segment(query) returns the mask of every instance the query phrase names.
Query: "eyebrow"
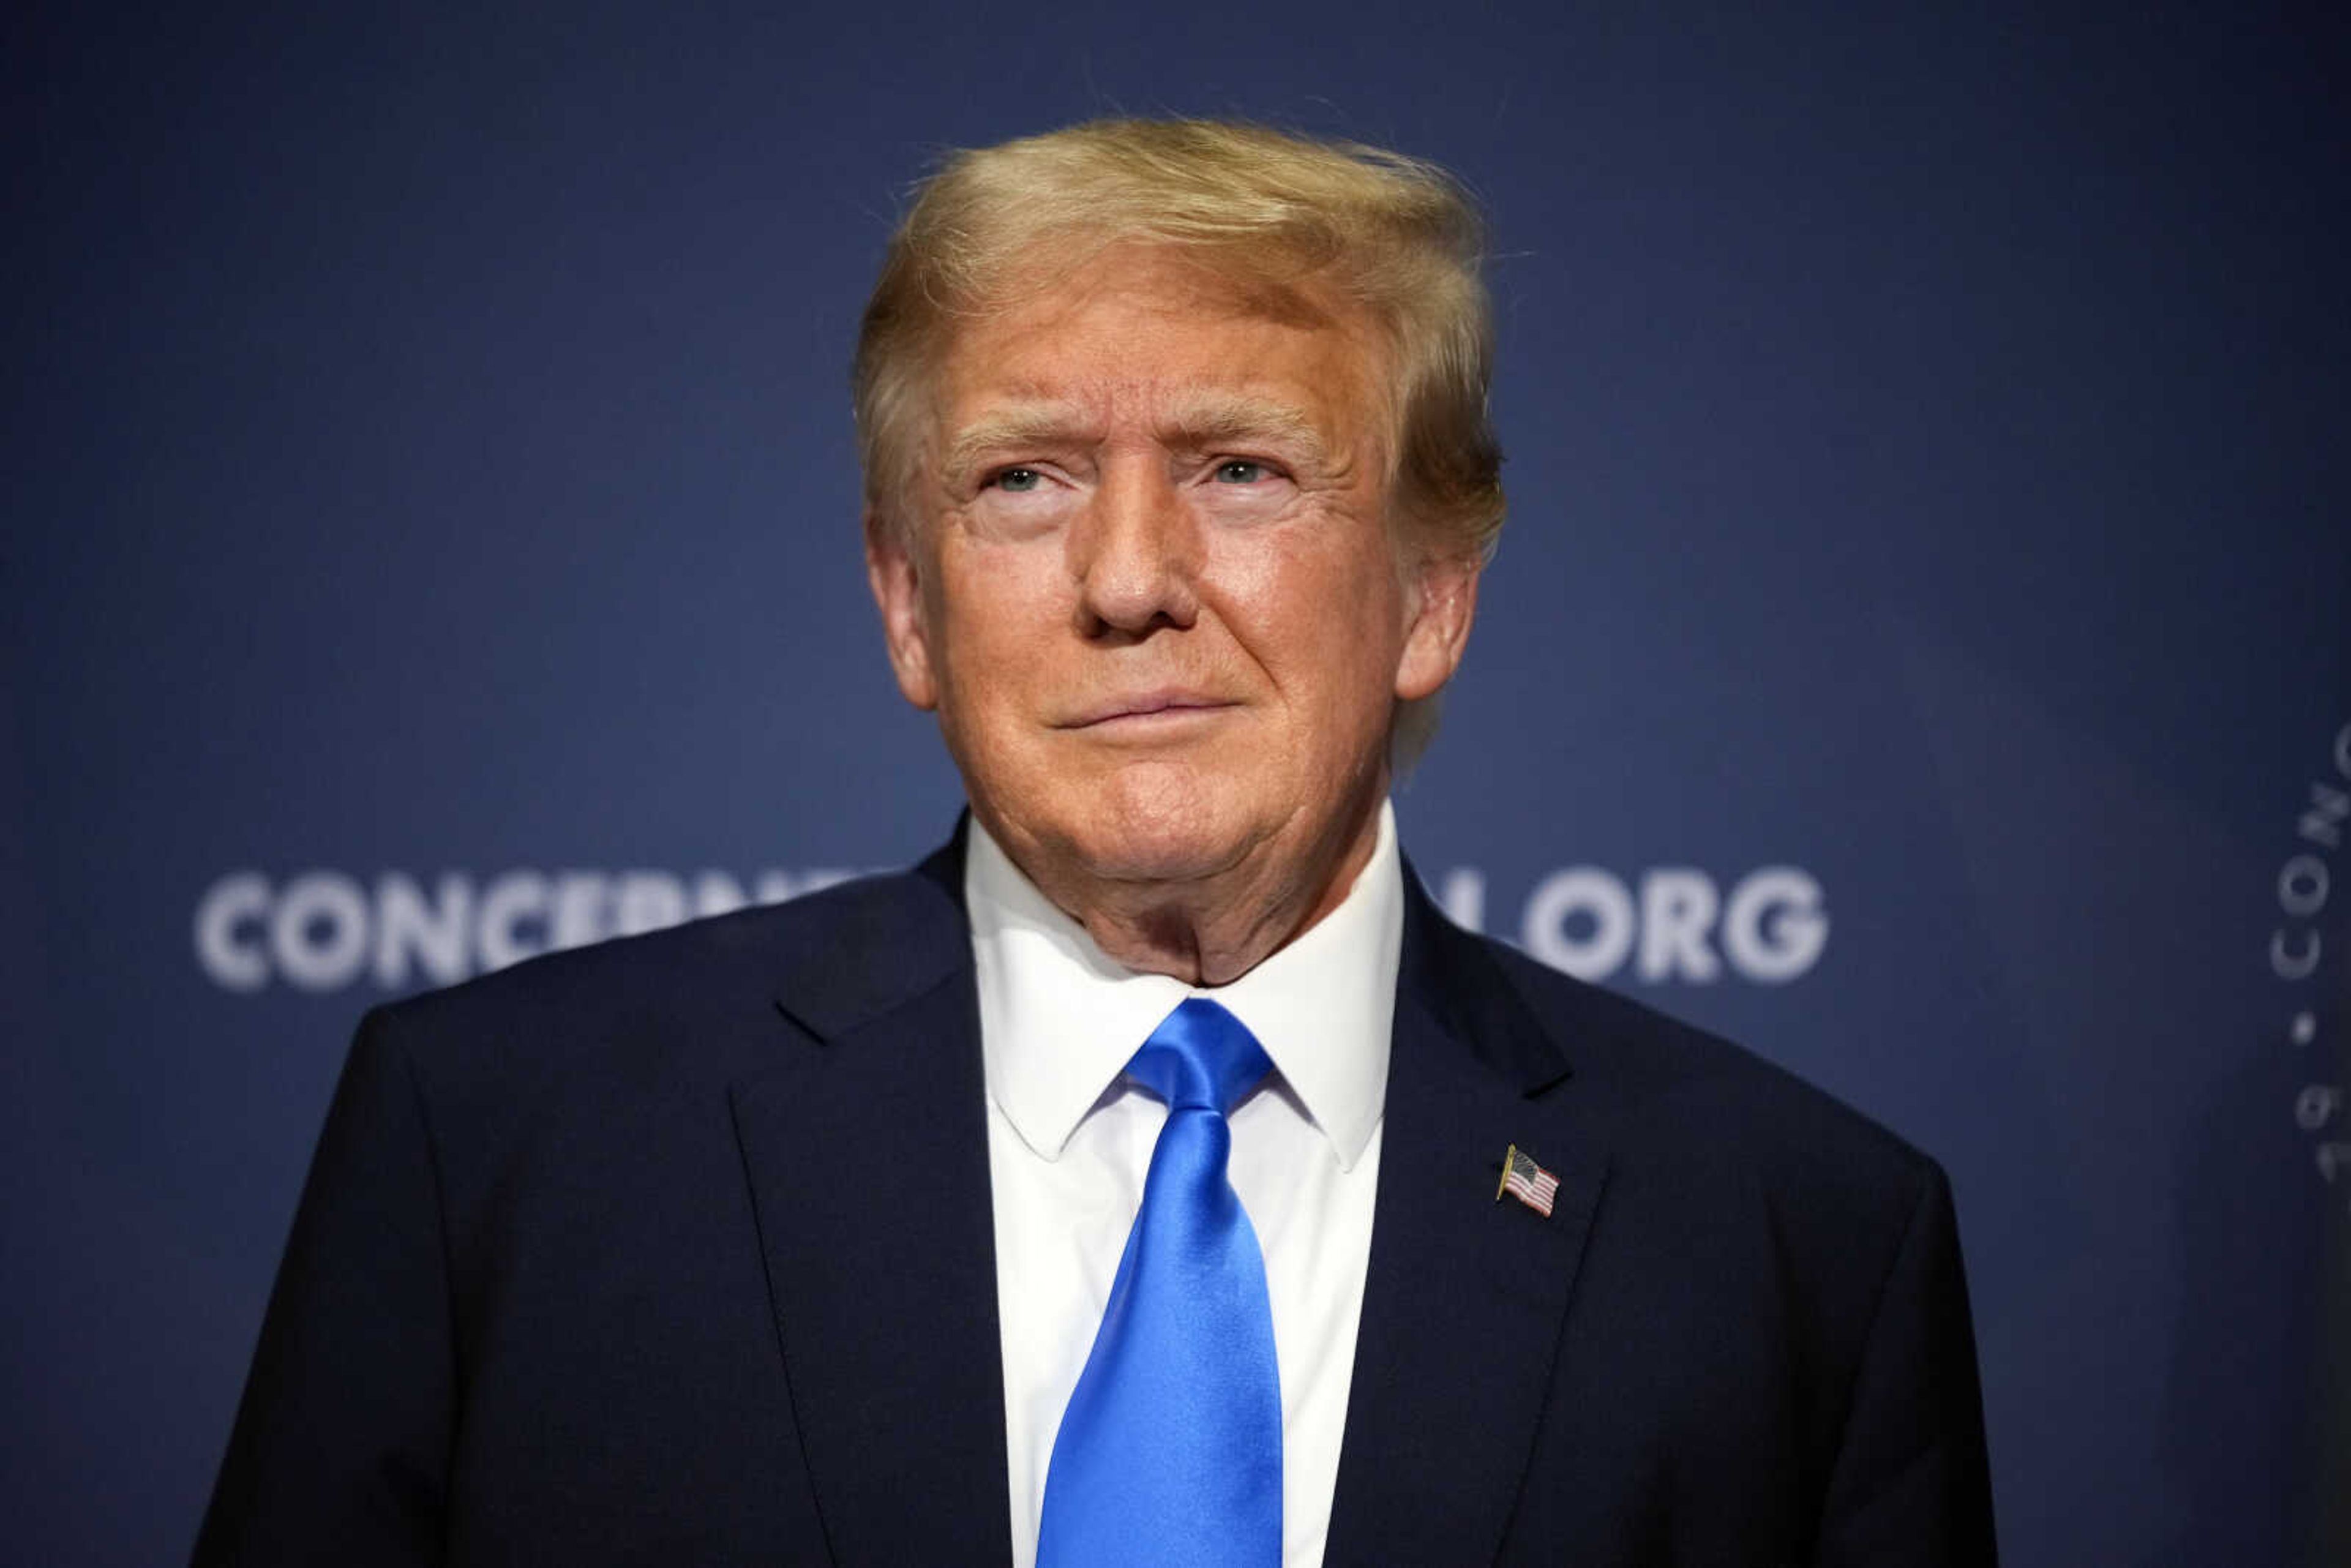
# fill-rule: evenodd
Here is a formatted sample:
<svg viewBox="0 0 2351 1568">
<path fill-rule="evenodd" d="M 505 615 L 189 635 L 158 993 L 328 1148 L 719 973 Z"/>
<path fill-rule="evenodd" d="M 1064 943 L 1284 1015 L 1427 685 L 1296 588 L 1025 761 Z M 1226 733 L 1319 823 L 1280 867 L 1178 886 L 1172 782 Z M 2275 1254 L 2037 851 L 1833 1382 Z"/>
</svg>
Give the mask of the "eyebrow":
<svg viewBox="0 0 2351 1568">
<path fill-rule="evenodd" d="M 1182 398 L 1157 433 L 1163 441 L 1180 450 L 1199 451 L 1230 444 L 1271 444 L 1309 467 L 1328 467 L 1331 451 L 1323 433 L 1303 409 L 1281 400 L 1232 392 L 1207 391 Z M 945 446 L 939 472 L 949 476 L 965 474 L 998 454 L 1090 444 L 1101 439 L 1099 422 L 1072 405 L 1058 402 L 1011 404 L 985 413 L 956 433 Z"/>
<path fill-rule="evenodd" d="M 960 429 L 946 444 L 940 462 L 940 474 L 952 476 L 967 473 L 992 455 L 1004 452 L 1063 446 L 1092 440 L 1094 423 L 1071 406 L 1057 403 L 1015 404 L 993 411 Z"/>
<path fill-rule="evenodd" d="M 1163 434 L 1191 451 L 1266 441 L 1309 466 L 1326 467 L 1330 456 L 1326 436 L 1303 409 L 1280 400 L 1238 393 L 1210 392 L 1181 402 L 1169 426 Z"/>
</svg>

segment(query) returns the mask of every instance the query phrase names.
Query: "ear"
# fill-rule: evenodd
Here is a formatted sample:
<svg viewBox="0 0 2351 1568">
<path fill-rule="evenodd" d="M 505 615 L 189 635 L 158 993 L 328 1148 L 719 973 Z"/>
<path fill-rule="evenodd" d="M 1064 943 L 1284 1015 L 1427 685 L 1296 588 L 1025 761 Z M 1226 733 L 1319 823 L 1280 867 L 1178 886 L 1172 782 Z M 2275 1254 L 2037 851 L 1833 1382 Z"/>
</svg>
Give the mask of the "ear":
<svg viewBox="0 0 2351 1568">
<path fill-rule="evenodd" d="M 1414 571 L 1414 600 L 1396 673 L 1395 693 L 1399 700 L 1411 701 L 1433 695 L 1449 681 L 1460 664 L 1475 613 L 1481 563 L 1474 558 L 1433 557 L 1423 561 Z"/>
<path fill-rule="evenodd" d="M 922 574 L 914 547 L 870 506 L 863 516 L 863 530 L 869 582 L 881 614 L 889 657 L 900 690 L 909 703 L 925 712 L 936 708 L 938 696 L 930 648 L 929 630 L 924 604 Z"/>
</svg>

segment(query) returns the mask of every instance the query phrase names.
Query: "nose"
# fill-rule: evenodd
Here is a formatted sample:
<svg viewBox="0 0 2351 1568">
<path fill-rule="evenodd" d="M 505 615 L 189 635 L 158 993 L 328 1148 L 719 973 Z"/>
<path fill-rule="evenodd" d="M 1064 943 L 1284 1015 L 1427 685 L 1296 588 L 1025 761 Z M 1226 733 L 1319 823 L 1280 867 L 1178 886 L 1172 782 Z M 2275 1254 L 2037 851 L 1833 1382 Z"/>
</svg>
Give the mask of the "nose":
<svg viewBox="0 0 2351 1568">
<path fill-rule="evenodd" d="M 1140 462 L 1110 467 L 1070 538 L 1071 570 L 1079 588 L 1078 605 L 1081 631 L 1091 639 L 1140 638 L 1161 627 L 1187 628 L 1196 618 L 1199 535 L 1171 476 L 1159 465 Z"/>
</svg>

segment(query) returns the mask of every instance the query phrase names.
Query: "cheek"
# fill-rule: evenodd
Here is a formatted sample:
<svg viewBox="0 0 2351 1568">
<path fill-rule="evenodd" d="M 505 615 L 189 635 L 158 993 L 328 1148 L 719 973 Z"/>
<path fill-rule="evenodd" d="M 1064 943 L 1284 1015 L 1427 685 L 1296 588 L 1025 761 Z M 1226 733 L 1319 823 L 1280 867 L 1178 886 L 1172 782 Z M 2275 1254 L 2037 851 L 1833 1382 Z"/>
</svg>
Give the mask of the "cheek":
<svg viewBox="0 0 2351 1568">
<path fill-rule="evenodd" d="M 1405 587 L 1392 553 L 1382 542 L 1351 549 L 1325 566 L 1314 586 L 1324 619 L 1346 653 L 1337 655 L 1354 667 L 1390 666 L 1400 649 L 1405 621 Z"/>
<path fill-rule="evenodd" d="M 1349 731 L 1384 727 L 1386 705 L 1403 650 L 1404 592 L 1385 549 L 1352 549 L 1328 551 L 1292 550 L 1267 555 L 1248 578 L 1251 618 L 1258 629 L 1261 656 L 1283 684 L 1323 711 L 1323 724 Z"/>
<path fill-rule="evenodd" d="M 1000 700 L 1049 674 L 1055 631 L 1069 619 L 1053 579 L 1057 559 L 1037 545 L 962 544 L 944 551 L 931 583 L 930 622 L 938 630 L 939 659 L 948 690 L 965 702 Z"/>
</svg>

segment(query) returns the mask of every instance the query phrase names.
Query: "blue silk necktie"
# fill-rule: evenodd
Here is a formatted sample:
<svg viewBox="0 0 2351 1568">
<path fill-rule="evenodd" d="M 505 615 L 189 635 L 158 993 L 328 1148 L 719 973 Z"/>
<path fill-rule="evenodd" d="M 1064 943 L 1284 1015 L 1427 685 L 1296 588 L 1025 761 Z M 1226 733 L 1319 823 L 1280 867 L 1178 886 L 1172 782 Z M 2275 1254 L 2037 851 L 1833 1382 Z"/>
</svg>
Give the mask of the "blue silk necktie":
<svg viewBox="0 0 2351 1568">
<path fill-rule="evenodd" d="M 1139 1214 L 1127 1239 L 1097 1336 L 1056 1437 L 1043 1501 L 1038 1568 L 1279 1568 L 1281 1556 L 1281 1423 L 1278 1374 L 1262 1251 L 1227 1176 L 1230 1136 L 1225 1114 L 1270 1071 L 1271 1061 L 1246 1027 L 1217 1003 L 1196 997 L 1178 1005 L 1129 1062 L 1127 1072 L 1164 1098 L 1169 1112 L 1153 1152 Z"/>
</svg>

